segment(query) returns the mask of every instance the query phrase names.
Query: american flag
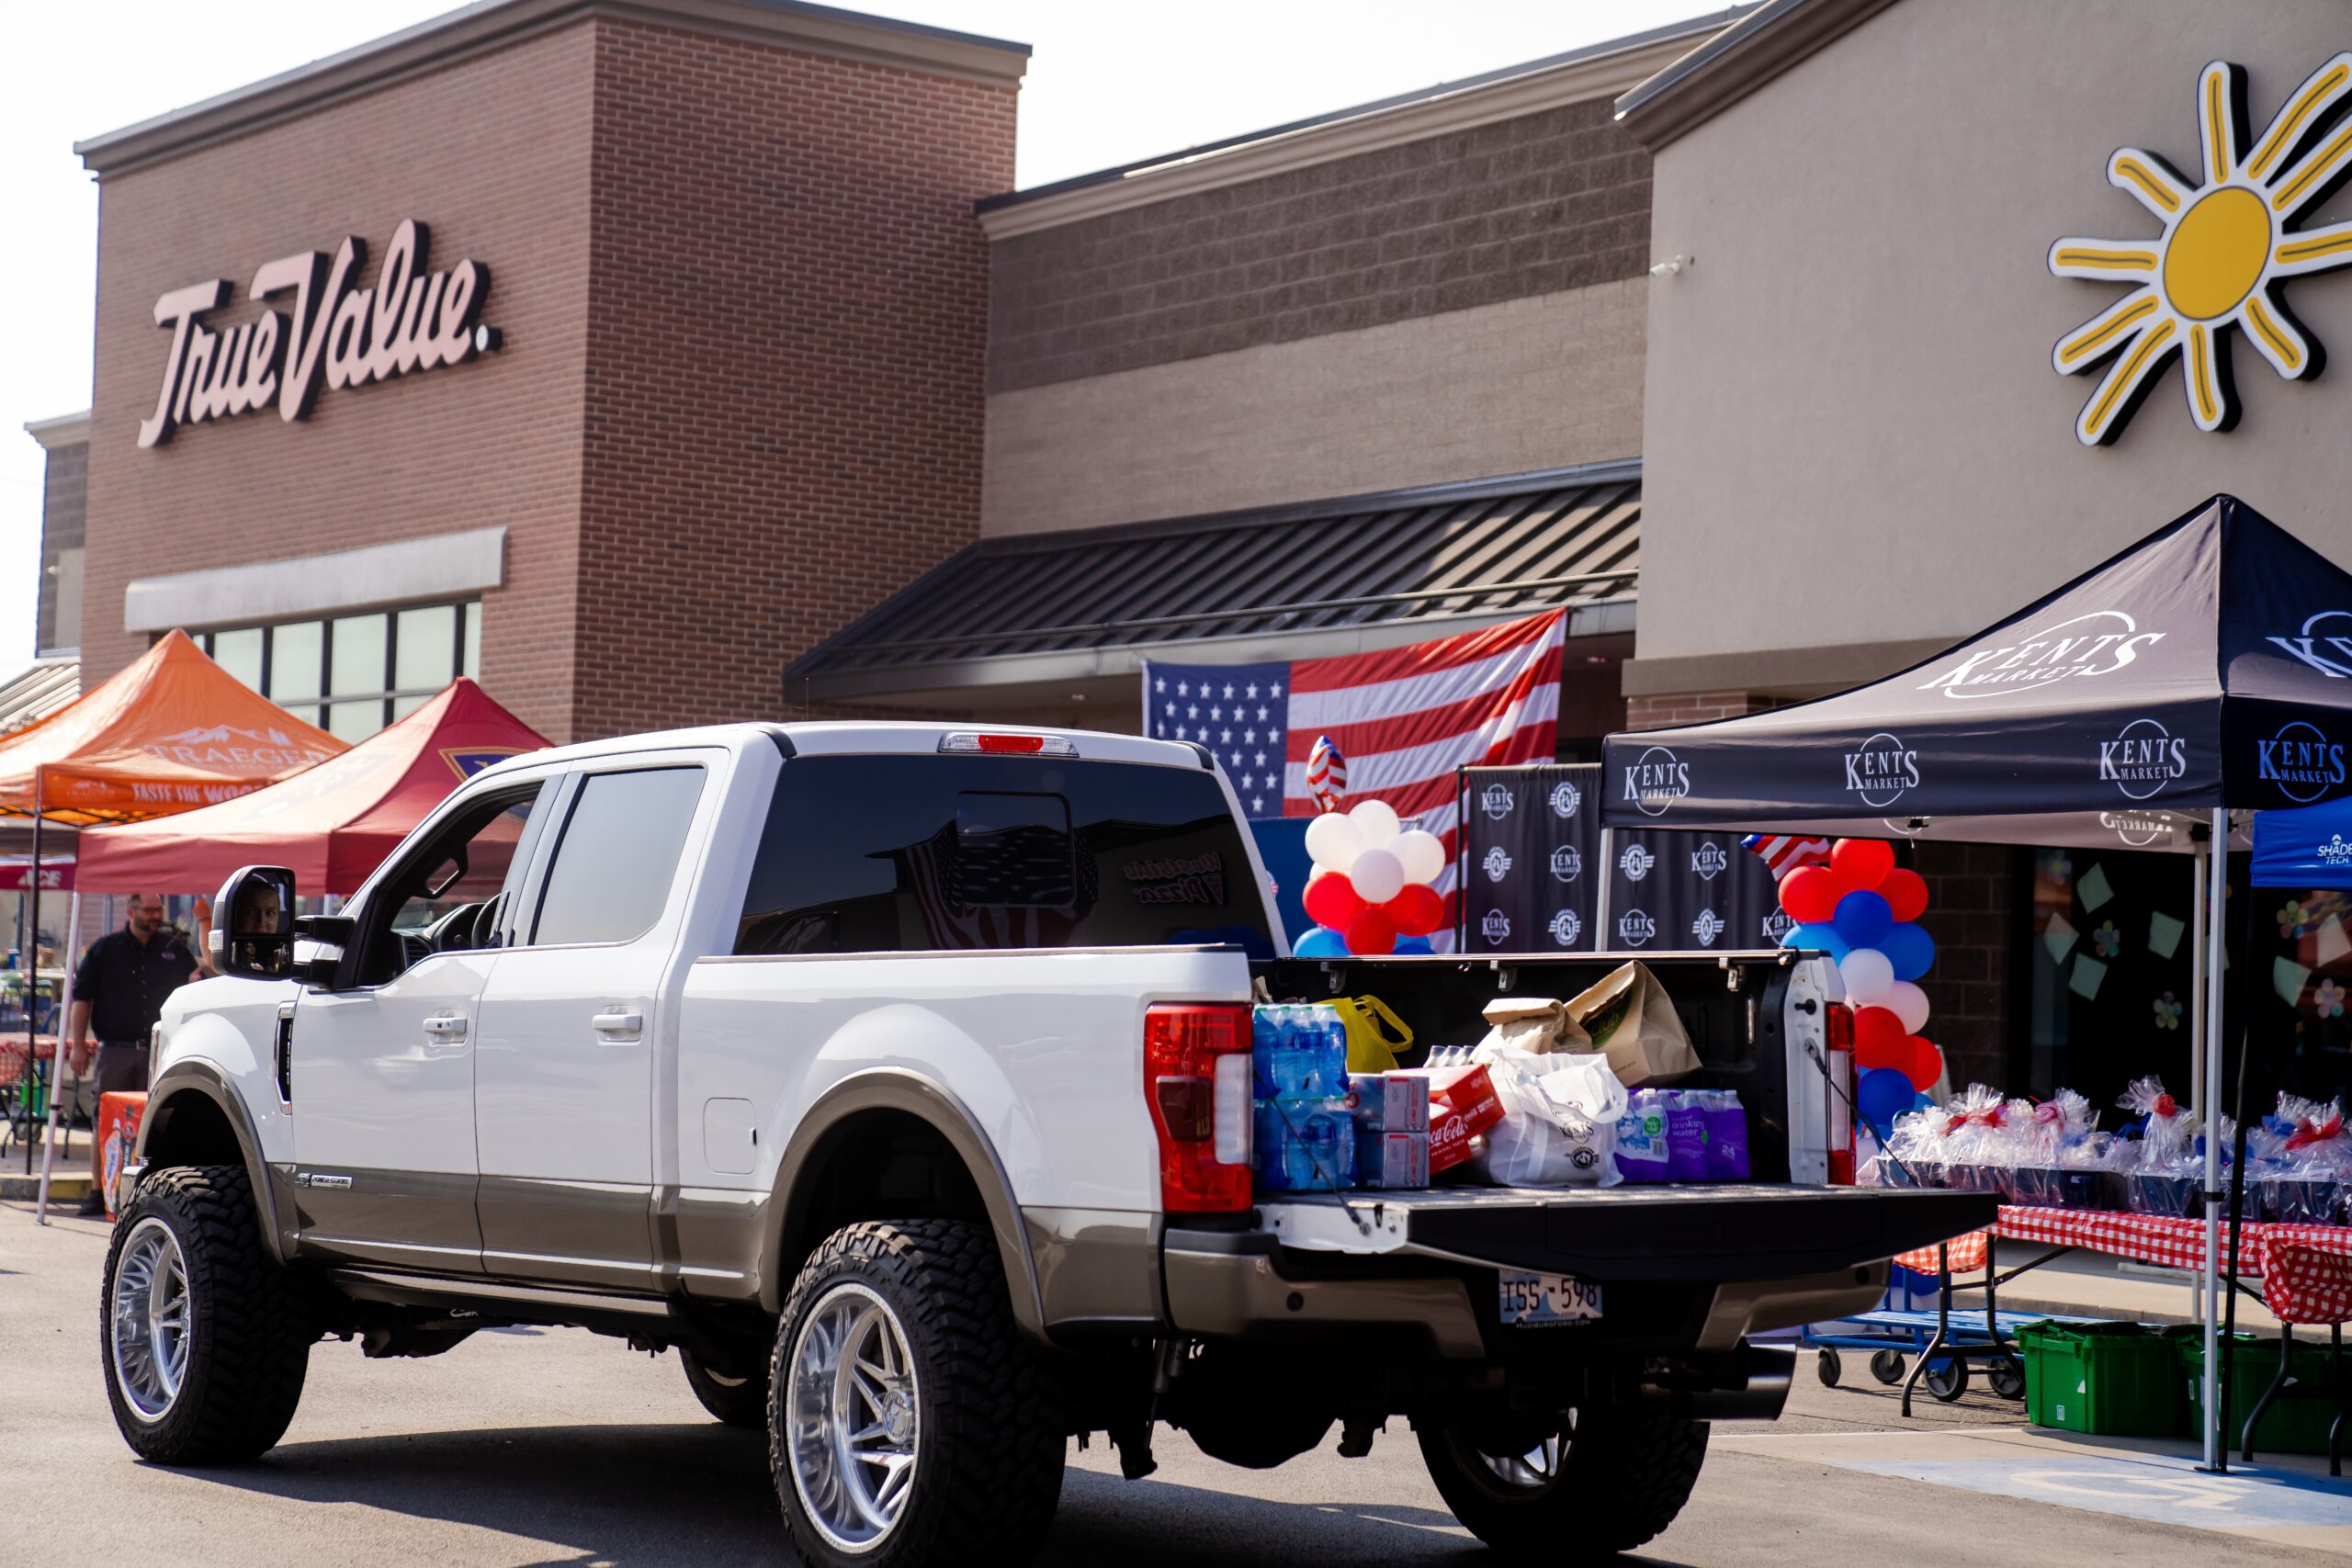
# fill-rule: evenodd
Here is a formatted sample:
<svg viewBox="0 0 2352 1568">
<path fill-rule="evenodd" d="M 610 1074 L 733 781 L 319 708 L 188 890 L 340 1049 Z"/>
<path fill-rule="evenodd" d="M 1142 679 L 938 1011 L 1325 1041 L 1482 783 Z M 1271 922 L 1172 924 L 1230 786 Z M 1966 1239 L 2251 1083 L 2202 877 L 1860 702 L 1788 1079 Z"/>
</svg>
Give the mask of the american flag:
<svg viewBox="0 0 2352 1568">
<path fill-rule="evenodd" d="M 1204 744 L 1229 776 L 1247 815 L 1260 818 L 1317 814 L 1306 774 L 1313 747 L 1326 736 L 1347 759 L 1347 805 L 1376 797 L 1445 841 L 1449 866 L 1436 886 L 1447 897 L 1451 927 L 1457 818 L 1456 768 L 1551 761 L 1555 749 L 1566 613 L 1556 611 L 1456 636 L 1373 652 L 1315 660 L 1231 665 L 1146 663 L 1142 682 L 1148 736 Z"/>
<path fill-rule="evenodd" d="M 1751 834 L 1741 839 L 1743 846 L 1762 858 L 1777 879 L 1799 866 L 1826 863 L 1833 843 L 1826 837 Z"/>
</svg>

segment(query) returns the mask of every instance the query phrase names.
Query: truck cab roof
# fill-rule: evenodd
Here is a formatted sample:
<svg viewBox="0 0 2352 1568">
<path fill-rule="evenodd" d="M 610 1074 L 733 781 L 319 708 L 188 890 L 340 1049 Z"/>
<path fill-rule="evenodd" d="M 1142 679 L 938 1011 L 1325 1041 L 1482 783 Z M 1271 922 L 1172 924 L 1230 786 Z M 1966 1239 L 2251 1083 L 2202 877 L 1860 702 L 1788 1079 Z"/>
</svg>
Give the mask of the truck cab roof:
<svg viewBox="0 0 2352 1568">
<path fill-rule="evenodd" d="M 1080 758 L 1157 765 L 1207 769 L 1214 766 L 1204 750 L 1191 744 L 1087 729 L 999 724 L 860 720 L 789 723 L 738 723 L 623 735 L 526 753 L 483 770 L 486 776 L 510 769 L 690 747 L 722 747 L 735 751 L 754 743 L 781 745 L 787 754 L 937 754 L 950 736 L 1036 736 L 1069 742 Z"/>
</svg>

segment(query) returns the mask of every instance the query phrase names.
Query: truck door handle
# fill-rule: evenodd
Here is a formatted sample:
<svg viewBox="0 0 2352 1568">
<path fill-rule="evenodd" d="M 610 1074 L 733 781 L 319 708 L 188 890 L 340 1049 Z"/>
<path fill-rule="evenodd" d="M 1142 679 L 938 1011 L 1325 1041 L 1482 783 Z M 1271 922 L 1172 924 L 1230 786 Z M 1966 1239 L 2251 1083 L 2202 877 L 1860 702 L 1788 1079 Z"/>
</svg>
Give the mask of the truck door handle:
<svg viewBox="0 0 2352 1568">
<path fill-rule="evenodd" d="M 463 1041 L 467 1035 L 469 1020 L 463 1012 L 443 1012 L 426 1016 L 423 1021 L 426 1033 L 440 1042 L 455 1043 Z"/>
<path fill-rule="evenodd" d="M 592 1027 L 604 1043 L 616 1043 L 636 1041 L 641 1037 L 643 1023 L 642 1011 L 630 1010 L 599 1012 L 592 1020 Z"/>
</svg>

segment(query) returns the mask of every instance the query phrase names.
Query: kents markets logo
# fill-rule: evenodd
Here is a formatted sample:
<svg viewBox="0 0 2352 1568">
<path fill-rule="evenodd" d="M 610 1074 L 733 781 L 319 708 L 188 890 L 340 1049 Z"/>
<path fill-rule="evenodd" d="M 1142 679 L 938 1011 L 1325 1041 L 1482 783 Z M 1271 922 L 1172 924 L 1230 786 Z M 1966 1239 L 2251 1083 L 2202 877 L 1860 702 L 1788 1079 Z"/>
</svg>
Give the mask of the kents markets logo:
<svg viewBox="0 0 2352 1568">
<path fill-rule="evenodd" d="M 1892 734 L 1880 731 L 1867 738 L 1858 747 L 1843 754 L 1844 786 L 1864 805 L 1878 809 L 1893 805 L 1903 794 L 1921 783 L 1917 751 Z"/>
<path fill-rule="evenodd" d="M 1490 946 L 1498 946 L 1510 938 L 1511 924 L 1508 915 L 1499 909 L 1490 909 L 1482 917 L 1480 928 L 1481 934 Z"/>
<path fill-rule="evenodd" d="M 1515 807 L 1515 799 L 1510 788 L 1498 782 L 1488 785 L 1481 792 L 1479 798 L 1481 808 L 1490 819 L 1499 820 L 1510 814 Z"/>
<path fill-rule="evenodd" d="M 1655 918 L 1638 908 L 1631 908 L 1619 915 L 1616 923 L 1618 939 L 1625 947 L 1637 948 L 1645 945 L 1657 934 L 1657 925 Z"/>
<path fill-rule="evenodd" d="M 2267 636 L 2267 639 L 2311 668 L 2330 678 L 2352 678 L 2352 637 L 2343 634 L 2352 630 L 2352 611 L 2327 609 L 2307 617 L 2298 637 Z M 2330 635 L 2316 636 L 2315 629 L 2331 621 L 2346 623 Z M 2336 657 L 2331 659 L 2319 651 L 2323 648 Z"/>
<path fill-rule="evenodd" d="M 1484 870 L 1490 881 L 1498 883 L 1508 875 L 1513 863 L 1510 854 L 1498 845 L 1489 848 L 1481 863 Z"/>
<path fill-rule="evenodd" d="M 2273 737 L 2256 740 L 2258 778 L 2275 784 L 2289 800 L 2309 803 L 2346 782 L 2346 747 L 2331 740 L 2320 730 L 2305 721 L 2290 721 Z"/>
<path fill-rule="evenodd" d="M 1662 816 L 1674 802 L 1687 796 L 1690 788 L 1690 768 L 1668 748 L 1655 746 L 1646 748 L 1634 762 L 1623 767 L 1623 804 L 1631 805 L 1646 816 Z"/>
<path fill-rule="evenodd" d="M 1565 948 L 1573 946 L 1581 936 L 1581 918 L 1575 909 L 1564 908 L 1555 912 L 1548 925 L 1549 932 L 1558 946 Z"/>
<path fill-rule="evenodd" d="M 2161 722 L 2144 717 L 2128 722 L 2114 739 L 2098 742 L 2098 774 L 2101 781 L 2112 783 L 2125 797 L 2137 800 L 2148 799 L 2167 785 L 2186 778 L 2188 772 L 2187 738 L 2172 737 Z"/>
<path fill-rule="evenodd" d="M 2077 615 L 2027 635 L 2013 643 L 1974 649 L 1917 689 L 1940 691 L 1946 697 L 1960 700 L 1999 698 L 2071 680 L 2096 678 L 2122 671 L 2165 637 L 2164 631 L 2141 631 L 2133 616 L 2121 611 L 2101 610 Z"/>
<path fill-rule="evenodd" d="M 1575 782 L 1564 780 L 1554 787 L 1548 797 L 1549 804 L 1555 816 L 1564 819 L 1573 818 L 1580 807 L 1581 794 Z"/>
<path fill-rule="evenodd" d="M 1618 868 L 1629 881 L 1637 882 L 1643 880 L 1656 864 L 1658 857 L 1638 840 L 1628 845 L 1619 858 Z"/>
<path fill-rule="evenodd" d="M 1564 884 L 1575 881 L 1581 872 L 1581 853 L 1576 845 L 1560 845 L 1552 852 L 1549 861 L 1549 868 L 1555 879 Z"/>
<path fill-rule="evenodd" d="M 1710 881 L 1729 868 L 1729 860 L 1726 852 L 1720 844 L 1713 840 L 1705 840 L 1690 852 L 1690 869 L 1703 881 Z"/>
</svg>

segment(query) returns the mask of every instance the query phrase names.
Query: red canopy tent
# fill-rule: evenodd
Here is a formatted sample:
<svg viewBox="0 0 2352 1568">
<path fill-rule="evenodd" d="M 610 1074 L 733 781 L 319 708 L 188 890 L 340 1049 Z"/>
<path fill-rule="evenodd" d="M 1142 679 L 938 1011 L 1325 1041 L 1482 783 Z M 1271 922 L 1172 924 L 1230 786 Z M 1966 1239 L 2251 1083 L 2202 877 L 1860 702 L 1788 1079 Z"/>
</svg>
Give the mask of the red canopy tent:
<svg viewBox="0 0 2352 1568">
<path fill-rule="evenodd" d="M 82 838 L 77 874 L 79 886 L 95 892 L 139 888 L 211 889 L 242 865 L 260 863 L 290 867 L 303 893 L 353 893 L 410 830 L 470 773 L 511 755 L 543 748 L 548 742 L 489 696 L 473 680 L 461 677 L 414 712 L 347 750 L 266 789 L 167 818 L 88 830 Z"/>
</svg>

